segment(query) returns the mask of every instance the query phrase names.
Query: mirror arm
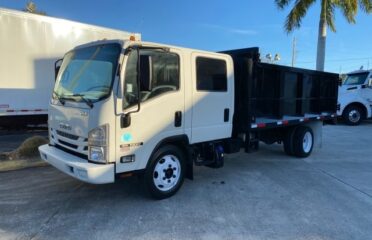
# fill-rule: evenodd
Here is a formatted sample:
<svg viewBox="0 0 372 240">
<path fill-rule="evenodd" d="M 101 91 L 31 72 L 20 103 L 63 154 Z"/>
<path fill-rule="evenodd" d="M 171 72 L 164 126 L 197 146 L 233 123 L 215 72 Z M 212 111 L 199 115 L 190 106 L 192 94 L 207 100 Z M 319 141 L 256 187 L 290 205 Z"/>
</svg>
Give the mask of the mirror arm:
<svg viewBox="0 0 372 240">
<path fill-rule="evenodd" d="M 54 64 L 55 74 L 55 82 L 57 78 L 57 76 L 58 74 L 61 66 L 58 66 L 59 63 L 63 61 L 63 59 L 59 59 L 57 60 L 56 60 Z"/>
<path fill-rule="evenodd" d="M 140 86 L 141 73 L 140 56 L 140 52 L 138 48 L 137 49 L 137 78 L 137 91 L 138 101 L 138 105 L 137 112 L 141 111 L 140 110 L 140 100 L 141 102 L 140 96 L 141 90 L 140 92 L 141 84 Z"/>
</svg>

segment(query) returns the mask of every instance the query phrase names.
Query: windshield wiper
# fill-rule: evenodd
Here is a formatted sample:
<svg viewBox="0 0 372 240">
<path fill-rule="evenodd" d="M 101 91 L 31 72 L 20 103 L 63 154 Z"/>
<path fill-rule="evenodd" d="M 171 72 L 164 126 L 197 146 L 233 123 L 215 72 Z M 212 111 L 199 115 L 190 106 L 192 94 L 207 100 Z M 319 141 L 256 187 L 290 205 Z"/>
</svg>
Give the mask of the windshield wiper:
<svg viewBox="0 0 372 240">
<path fill-rule="evenodd" d="M 82 94 L 75 93 L 75 94 L 70 95 L 68 96 L 76 97 L 80 97 L 80 99 L 84 101 L 90 108 L 93 108 L 94 106 L 93 102 L 91 100 L 84 97 L 86 95 Z"/>
<path fill-rule="evenodd" d="M 54 96 L 55 96 L 62 105 L 65 105 L 65 99 L 64 101 L 63 97 L 59 96 L 56 91 L 53 91 Z"/>
</svg>

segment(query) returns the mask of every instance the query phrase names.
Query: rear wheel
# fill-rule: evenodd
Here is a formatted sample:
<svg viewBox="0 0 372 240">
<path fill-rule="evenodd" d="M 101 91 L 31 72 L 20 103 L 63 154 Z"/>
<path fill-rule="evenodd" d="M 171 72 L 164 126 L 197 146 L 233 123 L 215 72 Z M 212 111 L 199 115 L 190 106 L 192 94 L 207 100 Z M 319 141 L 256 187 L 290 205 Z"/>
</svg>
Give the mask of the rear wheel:
<svg viewBox="0 0 372 240">
<path fill-rule="evenodd" d="M 346 123 L 346 124 L 354 126 L 360 124 L 363 118 L 363 111 L 359 106 L 355 105 L 351 105 L 346 108 L 343 113 L 343 117 Z"/>
<path fill-rule="evenodd" d="M 306 126 L 301 126 L 297 128 L 296 129 L 296 130 L 293 137 L 293 147 L 294 155 L 298 157 L 303 158 L 307 157 L 311 154 L 313 147 L 314 141 L 314 137 L 312 129 Z"/>
<path fill-rule="evenodd" d="M 185 158 L 183 152 L 178 148 L 172 145 L 168 145 L 158 149 L 150 160 L 149 164 L 145 172 L 144 176 L 144 180 L 145 186 L 147 190 L 153 198 L 158 199 L 162 199 L 170 197 L 176 193 L 182 185 L 184 178 L 184 168 Z"/>
</svg>

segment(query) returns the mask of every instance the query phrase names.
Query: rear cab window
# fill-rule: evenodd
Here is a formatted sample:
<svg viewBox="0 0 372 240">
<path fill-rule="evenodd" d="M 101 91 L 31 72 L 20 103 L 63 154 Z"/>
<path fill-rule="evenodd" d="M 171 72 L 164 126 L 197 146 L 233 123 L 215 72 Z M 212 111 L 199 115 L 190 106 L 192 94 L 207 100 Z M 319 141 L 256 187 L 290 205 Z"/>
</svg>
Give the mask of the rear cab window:
<svg viewBox="0 0 372 240">
<path fill-rule="evenodd" d="M 197 91 L 223 92 L 227 92 L 227 65 L 225 60 L 217 59 L 206 57 L 196 57 L 196 87 Z"/>
</svg>

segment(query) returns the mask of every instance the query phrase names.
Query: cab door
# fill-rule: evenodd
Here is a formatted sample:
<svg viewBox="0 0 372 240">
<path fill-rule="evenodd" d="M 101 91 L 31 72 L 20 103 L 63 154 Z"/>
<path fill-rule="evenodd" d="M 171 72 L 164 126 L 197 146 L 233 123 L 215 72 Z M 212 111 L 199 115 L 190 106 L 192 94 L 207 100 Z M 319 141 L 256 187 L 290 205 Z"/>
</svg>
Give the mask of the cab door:
<svg viewBox="0 0 372 240">
<path fill-rule="evenodd" d="M 366 103 L 369 108 L 368 114 L 367 117 L 371 117 L 371 114 L 369 109 L 371 109 L 372 105 L 372 72 L 371 74 L 370 72 L 369 77 L 367 77 L 366 86 L 364 89 L 363 87 L 361 91 L 362 93 L 362 97 Z"/>
<path fill-rule="evenodd" d="M 234 96 L 233 87 L 233 72 L 232 61 L 228 58 L 224 56 L 202 53 L 192 53 L 192 81 L 193 85 L 192 94 L 192 138 L 191 142 L 194 143 L 220 139 L 231 137 L 232 132 L 233 100 Z"/>
<path fill-rule="evenodd" d="M 122 83 L 123 87 L 122 106 L 122 114 L 117 116 L 116 125 L 116 157 L 117 161 L 116 172 L 122 172 L 144 169 L 150 156 L 156 145 L 164 139 L 174 136 L 184 134 L 184 86 L 181 71 L 181 54 L 175 49 L 166 50 L 158 49 L 139 49 L 132 50 L 126 54 L 124 62 L 124 70 Z M 128 126 L 123 126 L 123 115 L 130 116 Z M 137 80 L 138 74 L 140 74 L 139 81 L 139 85 Z M 128 123 L 128 118 L 124 122 Z"/>
<path fill-rule="evenodd" d="M 372 83 L 372 72 L 367 79 L 365 85 L 366 83 L 366 87 L 362 89 L 362 95 L 363 99 L 364 99 L 370 104 L 368 105 L 372 105 L 372 86 L 369 84 Z"/>
</svg>

